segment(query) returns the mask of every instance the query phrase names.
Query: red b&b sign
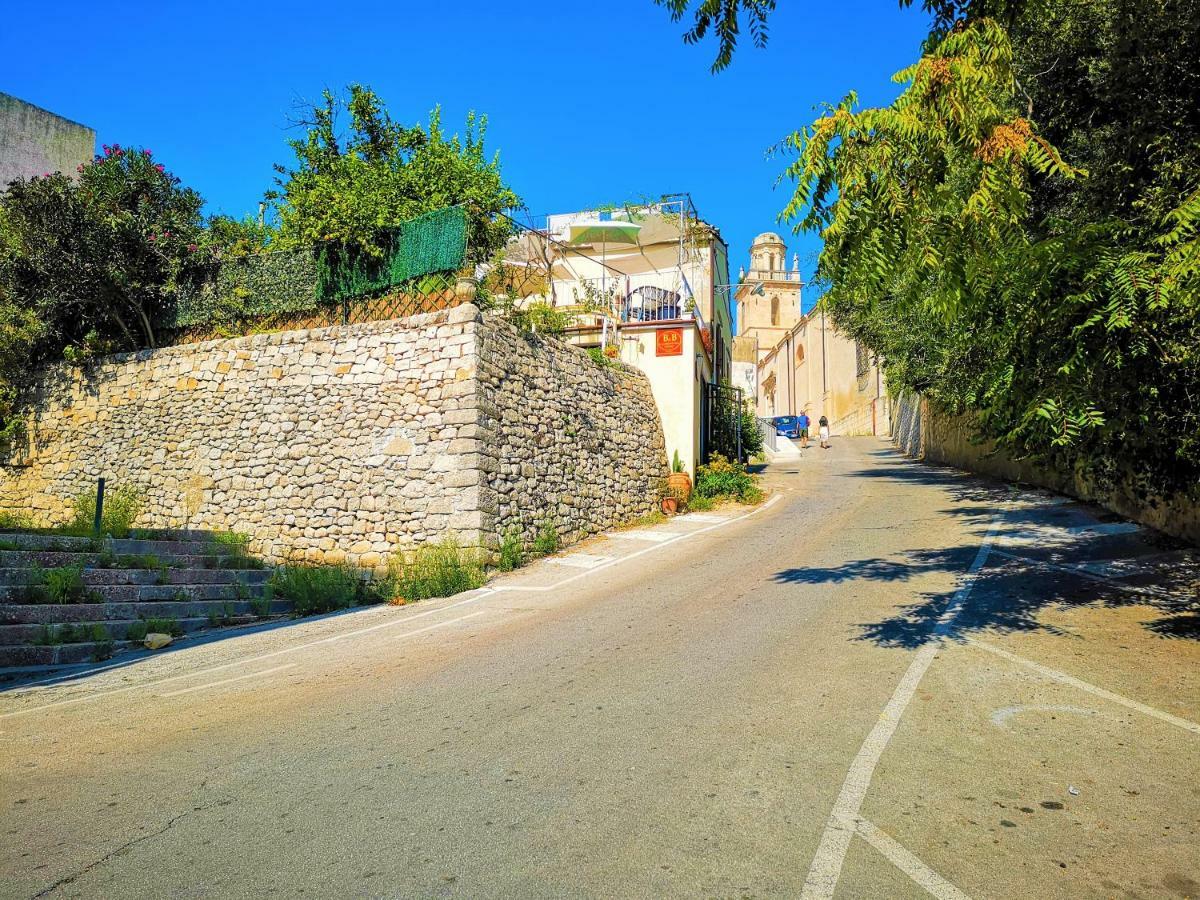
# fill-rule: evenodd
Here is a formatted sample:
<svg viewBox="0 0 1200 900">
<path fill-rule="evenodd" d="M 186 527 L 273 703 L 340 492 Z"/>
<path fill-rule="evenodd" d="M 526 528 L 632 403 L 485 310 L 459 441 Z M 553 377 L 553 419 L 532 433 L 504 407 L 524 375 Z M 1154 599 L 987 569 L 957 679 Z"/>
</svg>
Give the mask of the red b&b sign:
<svg viewBox="0 0 1200 900">
<path fill-rule="evenodd" d="M 682 328 L 672 328 L 670 329 L 661 329 L 656 332 L 656 356 L 673 356 L 682 355 Z"/>
</svg>

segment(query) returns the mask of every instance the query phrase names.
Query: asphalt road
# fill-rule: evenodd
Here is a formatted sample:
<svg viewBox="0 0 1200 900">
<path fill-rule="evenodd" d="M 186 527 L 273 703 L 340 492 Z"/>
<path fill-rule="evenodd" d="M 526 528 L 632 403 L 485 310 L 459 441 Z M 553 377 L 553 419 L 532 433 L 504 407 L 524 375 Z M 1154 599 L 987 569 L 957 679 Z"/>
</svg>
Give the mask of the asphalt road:
<svg viewBox="0 0 1200 900">
<path fill-rule="evenodd" d="M 226 638 L 60 681 L 0 690 L 0 895 L 7 897 L 921 897 L 1200 897 L 1200 555 L 1083 506 L 907 461 L 877 441 L 857 438 L 769 472 L 770 505 L 677 519 L 648 531 L 604 538 L 496 581 L 481 592 L 403 608 L 375 608 Z"/>
</svg>

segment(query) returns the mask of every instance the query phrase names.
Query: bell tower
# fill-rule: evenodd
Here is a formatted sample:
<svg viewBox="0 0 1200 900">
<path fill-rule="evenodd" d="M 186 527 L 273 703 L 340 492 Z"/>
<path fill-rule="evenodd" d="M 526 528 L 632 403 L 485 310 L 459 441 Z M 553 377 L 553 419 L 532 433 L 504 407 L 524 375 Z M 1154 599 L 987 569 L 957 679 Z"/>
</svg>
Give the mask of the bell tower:
<svg viewBox="0 0 1200 900">
<path fill-rule="evenodd" d="M 750 269 L 739 272 L 739 286 L 735 294 L 737 314 L 737 331 L 740 338 L 752 339 L 757 346 L 757 354 L 760 358 L 769 351 L 794 327 L 801 321 L 801 281 L 797 257 L 793 256 L 791 270 L 787 268 L 786 245 L 778 233 L 767 232 L 756 236 L 750 248 Z"/>
</svg>

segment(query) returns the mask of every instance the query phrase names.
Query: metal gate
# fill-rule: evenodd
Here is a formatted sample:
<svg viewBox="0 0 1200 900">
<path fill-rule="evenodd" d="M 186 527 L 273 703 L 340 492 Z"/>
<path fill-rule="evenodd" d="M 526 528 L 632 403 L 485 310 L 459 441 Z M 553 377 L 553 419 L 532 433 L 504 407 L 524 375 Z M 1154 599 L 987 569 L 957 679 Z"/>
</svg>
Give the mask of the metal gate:
<svg viewBox="0 0 1200 900">
<path fill-rule="evenodd" d="M 703 384 L 701 408 L 701 461 L 706 464 L 714 453 L 719 453 L 729 459 L 743 462 L 742 431 L 743 390 L 726 384 Z"/>
</svg>

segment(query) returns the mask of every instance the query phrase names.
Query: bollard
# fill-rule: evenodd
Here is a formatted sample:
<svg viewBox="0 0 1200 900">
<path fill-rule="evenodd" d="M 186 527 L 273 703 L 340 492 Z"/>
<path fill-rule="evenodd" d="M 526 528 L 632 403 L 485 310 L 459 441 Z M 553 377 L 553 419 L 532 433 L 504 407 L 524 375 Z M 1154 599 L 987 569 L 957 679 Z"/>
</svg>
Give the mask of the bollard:
<svg viewBox="0 0 1200 900">
<path fill-rule="evenodd" d="M 103 508 L 105 480 L 102 476 L 97 481 L 94 527 L 94 536 L 97 538 L 101 537 Z"/>
</svg>

